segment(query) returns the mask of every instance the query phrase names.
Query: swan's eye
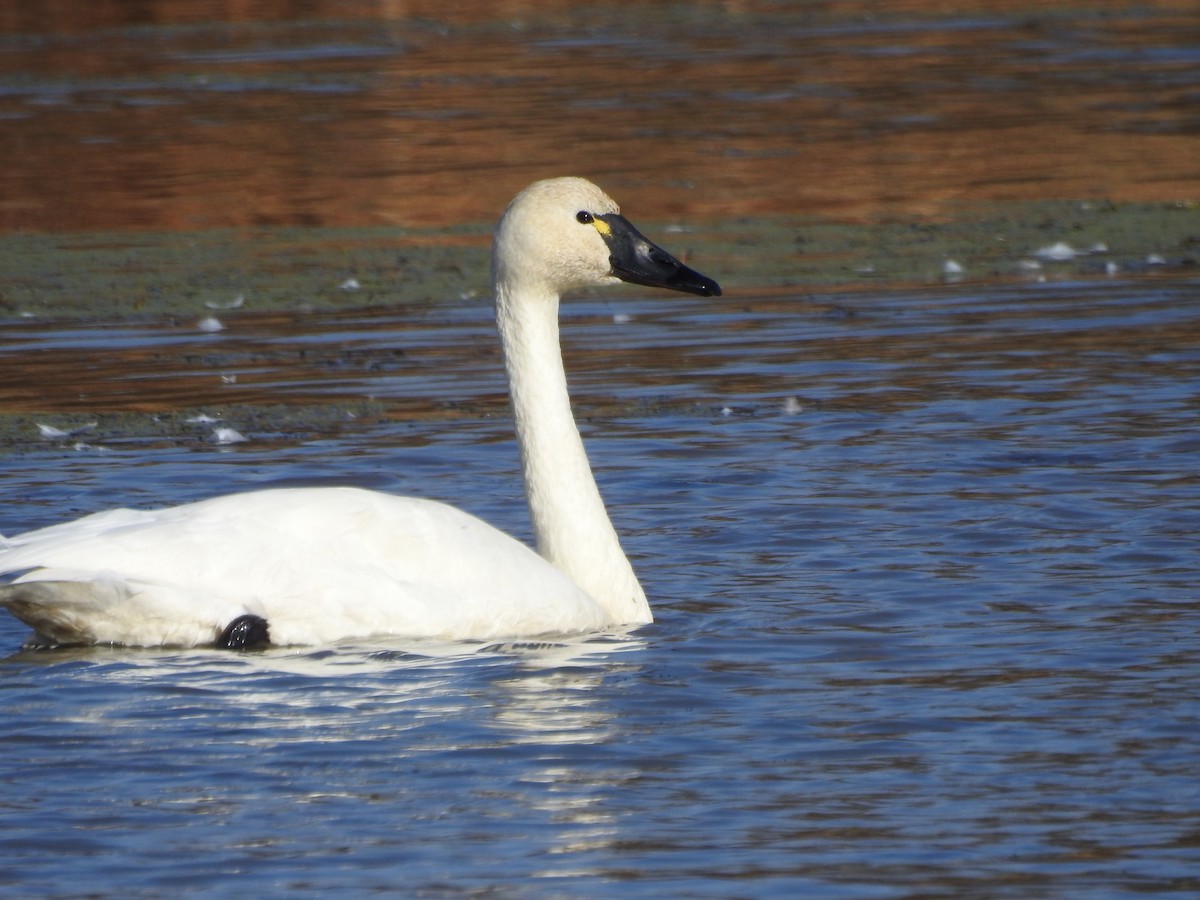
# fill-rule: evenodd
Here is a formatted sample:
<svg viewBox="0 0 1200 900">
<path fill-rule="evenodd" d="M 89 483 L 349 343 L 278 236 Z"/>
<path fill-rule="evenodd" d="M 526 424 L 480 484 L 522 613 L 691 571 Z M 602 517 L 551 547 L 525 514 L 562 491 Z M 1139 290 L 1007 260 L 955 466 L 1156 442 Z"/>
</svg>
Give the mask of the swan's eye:
<svg viewBox="0 0 1200 900">
<path fill-rule="evenodd" d="M 589 224 L 593 223 L 594 219 L 593 215 L 586 211 L 579 211 L 576 216 L 577 221 L 582 224 Z"/>
</svg>

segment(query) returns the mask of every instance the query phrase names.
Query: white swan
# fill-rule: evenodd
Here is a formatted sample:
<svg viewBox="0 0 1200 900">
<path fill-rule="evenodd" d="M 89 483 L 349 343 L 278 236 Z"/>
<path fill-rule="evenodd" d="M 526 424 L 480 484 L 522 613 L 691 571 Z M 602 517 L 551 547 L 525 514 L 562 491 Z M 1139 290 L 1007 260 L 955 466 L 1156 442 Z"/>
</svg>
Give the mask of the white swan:
<svg viewBox="0 0 1200 900">
<path fill-rule="evenodd" d="M 605 510 L 571 412 L 558 338 L 558 304 L 563 291 L 620 280 L 705 295 L 720 295 L 718 283 L 684 266 L 639 233 L 600 189 L 582 178 L 558 178 L 534 183 L 511 201 L 494 234 L 492 275 L 498 327 L 504 353 L 538 553 L 473 516 L 442 503 L 346 487 L 266 490 L 236 494 L 154 511 L 114 510 L 0 540 L 0 573 L 19 577 L 0 588 L 0 603 L 35 630 L 31 645 L 230 646 L 315 644 L 378 635 L 480 640 L 585 631 L 652 621 L 649 605 Z"/>
</svg>

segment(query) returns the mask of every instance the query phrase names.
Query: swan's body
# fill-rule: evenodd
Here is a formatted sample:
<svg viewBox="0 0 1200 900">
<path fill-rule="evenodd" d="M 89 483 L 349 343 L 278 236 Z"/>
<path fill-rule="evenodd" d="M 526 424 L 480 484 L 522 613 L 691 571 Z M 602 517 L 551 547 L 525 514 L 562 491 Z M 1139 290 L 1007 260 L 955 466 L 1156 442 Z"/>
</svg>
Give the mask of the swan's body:
<svg viewBox="0 0 1200 900">
<path fill-rule="evenodd" d="M 571 412 L 558 340 L 558 297 L 565 290 L 622 280 L 708 295 L 721 293 L 716 283 L 686 268 L 640 235 L 598 188 L 580 178 L 539 181 L 514 198 L 497 228 L 492 264 L 496 306 L 538 553 L 475 517 L 442 503 L 351 488 L 278 489 L 237 494 L 155 511 L 112 510 L 0 541 L 0 572 L 19 576 L 0 590 L 0 603 L 36 630 L 39 644 L 213 645 L 233 622 L 252 619 L 265 625 L 274 644 L 315 644 L 376 635 L 478 639 L 579 632 L 652 621 L 650 607 L 606 513 Z"/>
</svg>

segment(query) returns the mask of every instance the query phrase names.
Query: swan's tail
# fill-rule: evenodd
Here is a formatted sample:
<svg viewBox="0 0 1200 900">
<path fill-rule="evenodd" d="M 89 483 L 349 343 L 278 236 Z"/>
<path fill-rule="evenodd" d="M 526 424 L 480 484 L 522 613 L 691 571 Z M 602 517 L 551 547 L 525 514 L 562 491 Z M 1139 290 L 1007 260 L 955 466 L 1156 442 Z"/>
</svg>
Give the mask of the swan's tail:
<svg viewBox="0 0 1200 900">
<path fill-rule="evenodd" d="M 91 577 L 74 579 L 48 577 L 43 580 L 22 580 L 0 586 L 0 605 L 36 631 L 26 647 L 48 647 L 82 645 L 172 646 L 185 647 L 212 645 L 221 637 L 224 629 L 249 611 L 242 604 L 230 603 L 207 609 L 202 608 L 194 594 L 161 585 L 150 591 L 143 585 L 100 573 L 91 573 Z M 228 646 L 250 646 L 258 631 L 251 630 L 246 641 Z"/>
<path fill-rule="evenodd" d="M 27 648 L 97 643 L 97 637 L 89 624 L 88 610 L 94 610 L 98 604 L 113 598 L 96 597 L 97 589 L 110 594 L 112 586 L 86 582 L 64 581 L 33 581 L 0 586 L 0 607 L 6 608 L 17 618 L 34 629 L 35 633 L 24 643 Z"/>
</svg>

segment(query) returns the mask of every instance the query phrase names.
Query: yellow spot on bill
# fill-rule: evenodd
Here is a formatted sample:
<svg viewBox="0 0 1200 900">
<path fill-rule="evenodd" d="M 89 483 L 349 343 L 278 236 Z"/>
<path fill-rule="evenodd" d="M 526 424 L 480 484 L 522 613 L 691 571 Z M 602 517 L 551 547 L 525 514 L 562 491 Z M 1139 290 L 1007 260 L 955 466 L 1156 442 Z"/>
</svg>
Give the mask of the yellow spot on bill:
<svg viewBox="0 0 1200 900">
<path fill-rule="evenodd" d="M 598 218 L 593 218 L 592 223 L 600 234 L 604 236 L 610 235 L 612 231 L 611 226 L 606 222 Z"/>
</svg>

